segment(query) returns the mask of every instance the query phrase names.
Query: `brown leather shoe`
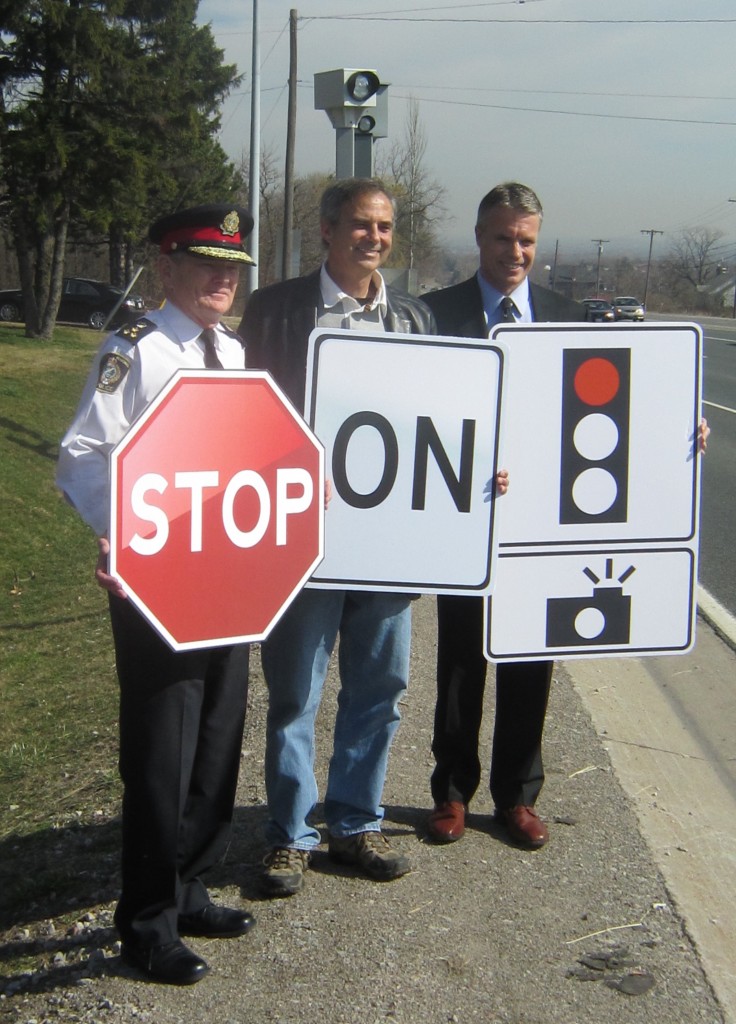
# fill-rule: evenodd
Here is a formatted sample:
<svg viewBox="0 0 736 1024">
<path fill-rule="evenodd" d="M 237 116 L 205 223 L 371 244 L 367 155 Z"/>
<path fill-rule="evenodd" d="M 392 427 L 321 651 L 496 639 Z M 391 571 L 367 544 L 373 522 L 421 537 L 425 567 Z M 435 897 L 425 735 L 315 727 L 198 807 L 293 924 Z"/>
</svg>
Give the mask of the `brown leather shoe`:
<svg viewBox="0 0 736 1024">
<path fill-rule="evenodd" d="M 497 810 L 496 815 L 504 822 L 510 836 L 515 842 L 533 849 L 541 848 L 548 841 L 549 835 L 546 825 L 542 822 L 534 808 L 530 806 L 519 805 L 509 809 Z"/>
<path fill-rule="evenodd" d="M 466 806 L 460 801 L 447 801 L 435 806 L 429 816 L 427 825 L 430 836 L 437 842 L 446 843 L 457 841 L 464 835 Z"/>
</svg>

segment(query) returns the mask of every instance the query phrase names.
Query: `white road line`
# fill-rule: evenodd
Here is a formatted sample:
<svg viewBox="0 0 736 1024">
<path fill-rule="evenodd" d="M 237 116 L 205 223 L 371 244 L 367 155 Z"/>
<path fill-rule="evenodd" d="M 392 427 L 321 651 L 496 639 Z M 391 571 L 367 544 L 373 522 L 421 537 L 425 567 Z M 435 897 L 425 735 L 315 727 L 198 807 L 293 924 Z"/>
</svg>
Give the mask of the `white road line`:
<svg viewBox="0 0 736 1024">
<path fill-rule="evenodd" d="M 734 414 L 736 414 L 736 409 L 735 409 L 715 403 L 703 400 L 702 404 L 724 411 Z"/>
<path fill-rule="evenodd" d="M 732 648 L 736 650 L 736 618 L 707 591 L 702 585 L 698 585 L 698 608 L 700 613 Z"/>
</svg>

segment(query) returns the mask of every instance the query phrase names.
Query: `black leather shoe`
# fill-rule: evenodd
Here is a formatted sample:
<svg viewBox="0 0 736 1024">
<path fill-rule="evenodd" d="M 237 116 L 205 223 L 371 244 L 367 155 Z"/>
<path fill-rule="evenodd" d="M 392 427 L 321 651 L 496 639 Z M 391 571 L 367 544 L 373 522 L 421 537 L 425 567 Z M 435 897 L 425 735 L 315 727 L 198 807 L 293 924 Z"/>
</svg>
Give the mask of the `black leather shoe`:
<svg viewBox="0 0 736 1024">
<path fill-rule="evenodd" d="M 219 906 L 212 904 L 208 904 L 199 911 L 189 914 L 180 915 L 178 919 L 178 928 L 181 935 L 220 938 L 229 938 L 242 936 L 252 929 L 255 923 L 254 917 L 248 912 Z"/>
<path fill-rule="evenodd" d="M 131 943 L 122 943 L 121 956 L 123 961 L 129 965 L 140 969 L 155 981 L 173 985 L 192 985 L 200 980 L 210 971 L 207 963 L 186 947 L 180 940 L 157 946 L 143 946 Z"/>
</svg>

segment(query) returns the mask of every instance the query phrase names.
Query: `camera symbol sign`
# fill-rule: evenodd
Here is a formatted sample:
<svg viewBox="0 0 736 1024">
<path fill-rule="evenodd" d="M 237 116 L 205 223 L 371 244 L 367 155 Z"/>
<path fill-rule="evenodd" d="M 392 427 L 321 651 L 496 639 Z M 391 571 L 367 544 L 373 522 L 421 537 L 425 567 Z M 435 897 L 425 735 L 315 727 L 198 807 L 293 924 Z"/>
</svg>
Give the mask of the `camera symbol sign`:
<svg viewBox="0 0 736 1024">
<path fill-rule="evenodd" d="M 595 584 L 592 597 L 557 597 L 547 599 L 546 642 L 548 647 L 568 647 L 580 644 L 629 644 L 631 623 L 631 597 L 623 595 L 623 585 L 636 570 L 632 564 L 616 578 L 622 586 L 616 587 L 612 585 L 599 586 L 601 579 L 588 565 L 582 572 Z M 614 579 L 613 560 L 609 557 L 606 561 L 605 579 L 610 582 Z"/>
</svg>

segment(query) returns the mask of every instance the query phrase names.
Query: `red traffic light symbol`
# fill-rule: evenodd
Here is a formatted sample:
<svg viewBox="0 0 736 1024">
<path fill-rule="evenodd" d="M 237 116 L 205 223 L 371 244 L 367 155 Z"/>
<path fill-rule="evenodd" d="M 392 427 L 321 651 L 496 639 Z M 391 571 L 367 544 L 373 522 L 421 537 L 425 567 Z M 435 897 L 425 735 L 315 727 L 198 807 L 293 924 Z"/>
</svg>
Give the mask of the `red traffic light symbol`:
<svg viewBox="0 0 736 1024">
<path fill-rule="evenodd" d="M 628 511 L 630 381 L 630 349 L 564 349 L 563 354 L 562 415 L 560 466 L 560 524 L 626 522 Z"/>
</svg>

